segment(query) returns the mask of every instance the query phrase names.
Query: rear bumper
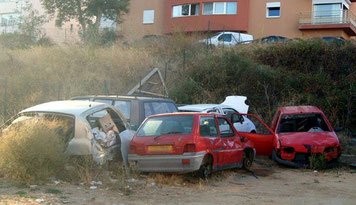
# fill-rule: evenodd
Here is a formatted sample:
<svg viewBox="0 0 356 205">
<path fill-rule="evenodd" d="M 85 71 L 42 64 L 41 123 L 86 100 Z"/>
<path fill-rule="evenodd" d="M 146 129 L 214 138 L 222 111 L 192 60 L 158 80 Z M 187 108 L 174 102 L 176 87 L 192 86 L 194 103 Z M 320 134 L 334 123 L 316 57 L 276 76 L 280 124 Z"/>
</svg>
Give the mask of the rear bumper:
<svg viewBox="0 0 356 205">
<path fill-rule="evenodd" d="M 129 154 L 128 157 L 130 164 L 134 164 L 139 171 L 144 172 L 171 172 L 184 173 L 191 172 L 199 170 L 206 152 L 202 151 L 203 152 L 191 153 L 185 153 L 182 155 L 145 155 Z M 182 161 L 185 160 L 185 163 Z M 189 160 L 189 163 L 186 162 Z"/>
</svg>

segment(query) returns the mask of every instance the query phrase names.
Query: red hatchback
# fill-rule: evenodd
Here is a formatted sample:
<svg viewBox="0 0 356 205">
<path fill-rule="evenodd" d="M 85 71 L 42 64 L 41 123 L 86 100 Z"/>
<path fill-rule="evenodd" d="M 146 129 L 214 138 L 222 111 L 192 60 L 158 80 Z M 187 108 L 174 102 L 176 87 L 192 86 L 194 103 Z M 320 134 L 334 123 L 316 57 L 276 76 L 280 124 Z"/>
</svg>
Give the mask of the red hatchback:
<svg viewBox="0 0 356 205">
<path fill-rule="evenodd" d="M 251 141 L 243 137 L 239 136 L 234 127 L 226 116 L 204 113 L 172 113 L 168 114 L 155 115 L 148 117 L 142 124 L 135 135 L 130 145 L 129 161 L 137 166 L 138 170 L 144 172 L 168 172 L 185 173 L 198 171 L 203 177 L 207 177 L 213 171 L 227 168 L 244 167 L 248 168 L 251 166 L 255 156 L 255 150 Z"/>
<path fill-rule="evenodd" d="M 244 133 L 240 132 L 239 134 L 253 141 L 256 149 L 257 155 L 269 155 L 277 162 L 291 166 L 298 167 L 308 167 L 310 162 L 309 158 L 312 156 L 324 156 L 328 162 L 338 161 L 337 160 L 341 154 L 341 146 L 337 136 L 329 121 L 321 110 L 314 106 L 292 106 L 288 107 L 280 107 L 274 116 L 270 128 L 258 118 L 254 115 L 248 115 L 251 119 L 255 118 L 259 121 L 263 123 L 264 127 L 268 129 L 268 132 L 263 134 L 258 134 L 262 126 L 257 128 L 257 133 Z M 236 114 L 237 116 L 242 114 Z"/>
</svg>

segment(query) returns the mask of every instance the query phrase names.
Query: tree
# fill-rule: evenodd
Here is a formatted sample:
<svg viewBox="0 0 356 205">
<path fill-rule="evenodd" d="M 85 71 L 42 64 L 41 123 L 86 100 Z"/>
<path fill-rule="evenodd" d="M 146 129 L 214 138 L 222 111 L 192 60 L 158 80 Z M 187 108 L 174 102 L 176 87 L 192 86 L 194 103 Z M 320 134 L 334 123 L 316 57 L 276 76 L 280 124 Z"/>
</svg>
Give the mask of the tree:
<svg viewBox="0 0 356 205">
<path fill-rule="evenodd" d="M 102 18 L 104 17 L 118 23 L 122 23 L 122 15 L 129 12 L 128 8 L 130 0 L 40 0 L 47 13 L 53 17 L 56 16 L 56 25 L 61 27 L 64 23 L 74 19 L 78 21 L 81 27 L 83 33 L 86 33 L 88 26 L 92 26 L 96 32 L 98 32 Z"/>
</svg>

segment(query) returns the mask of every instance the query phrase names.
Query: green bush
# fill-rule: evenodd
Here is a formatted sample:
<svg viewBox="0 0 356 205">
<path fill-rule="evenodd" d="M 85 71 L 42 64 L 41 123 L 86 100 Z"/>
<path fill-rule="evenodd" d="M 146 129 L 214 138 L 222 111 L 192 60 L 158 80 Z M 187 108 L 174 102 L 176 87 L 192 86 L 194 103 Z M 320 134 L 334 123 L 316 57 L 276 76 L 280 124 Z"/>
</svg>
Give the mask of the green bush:
<svg viewBox="0 0 356 205">
<path fill-rule="evenodd" d="M 42 120 L 29 120 L 25 122 L 20 122 L 14 125 L 4 132 L 0 139 L 0 169 L 3 174 L 12 179 L 26 183 L 47 181 L 49 177 L 58 177 L 62 175 L 64 171 L 64 166 L 67 161 L 67 157 L 64 153 L 66 147 L 65 143 L 57 132 L 57 128 L 62 125 L 55 123 L 57 122 Z"/>
</svg>

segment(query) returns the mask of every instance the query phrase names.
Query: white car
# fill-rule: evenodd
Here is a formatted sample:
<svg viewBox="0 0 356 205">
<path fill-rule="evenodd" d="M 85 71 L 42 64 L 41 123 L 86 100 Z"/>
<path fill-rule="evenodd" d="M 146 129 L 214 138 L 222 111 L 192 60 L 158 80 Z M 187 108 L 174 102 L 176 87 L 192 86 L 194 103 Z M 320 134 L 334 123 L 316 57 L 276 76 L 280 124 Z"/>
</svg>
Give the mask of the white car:
<svg viewBox="0 0 356 205">
<path fill-rule="evenodd" d="M 228 105 L 220 104 L 195 104 L 193 105 L 187 105 L 178 107 L 179 111 L 182 112 L 197 112 L 212 113 L 216 113 L 226 115 L 231 119 L 231 114 L 237 112 L 238 114 L 238 111 L 232 107 Z M 238 120 L 239 121 L 234 123 L 234 126 L 238 132 L 241 132 L 256 133 L 256 127 L 250 119 L 249 119 L 245 116 L 240 116 L 242 117 Z"/>
<path fill-rule="evenodd" d="M 221 32 L 216 35 L 212 37 L 209 39 L 204 39 L 199 41 L 199 42 L 211 45 L 218 46 L 222 46 L 231 47 L 236 45 L 237 44 L 241 43 L 250 42 L 253 40 L 253 36 L 248 34 L 241 33 L 235 32 Z"/>
</svg>

